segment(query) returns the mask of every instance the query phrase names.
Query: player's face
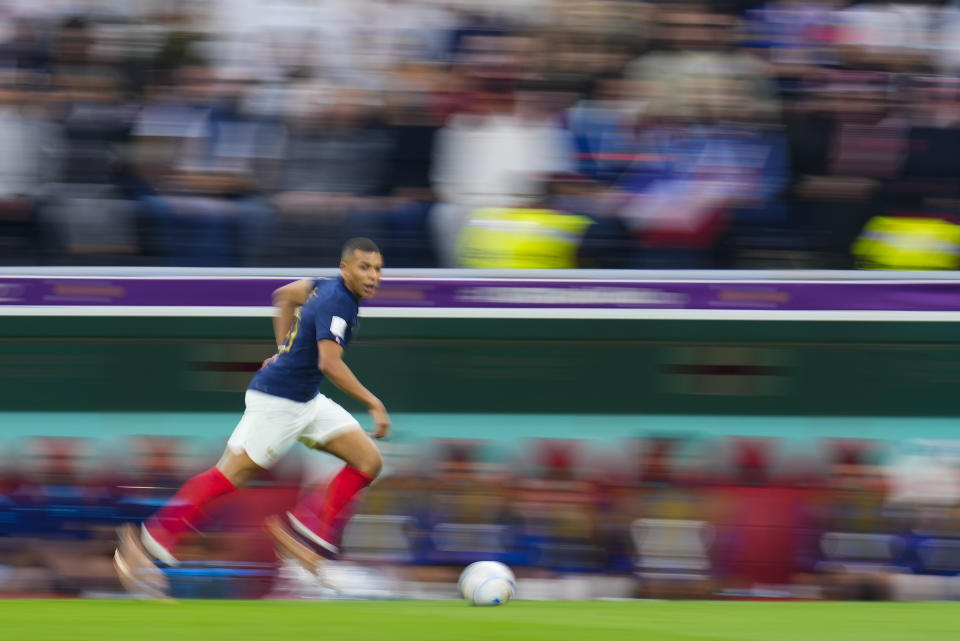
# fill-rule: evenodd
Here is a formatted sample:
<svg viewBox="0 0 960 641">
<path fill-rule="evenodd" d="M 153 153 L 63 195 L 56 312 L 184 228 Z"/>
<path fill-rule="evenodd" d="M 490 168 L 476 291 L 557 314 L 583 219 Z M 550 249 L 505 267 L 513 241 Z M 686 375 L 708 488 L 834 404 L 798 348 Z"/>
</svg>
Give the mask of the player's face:
<svg viewBox="0 0 960 641">
<path fill-rule="evenodd" d="M 370 298 L 375 294 L 380 282 L 383 261 L 380 253 L 355 250 L 349 259 L 341 261 L 340 268 L 347 288 L 361 298 Z"/>
</svg>

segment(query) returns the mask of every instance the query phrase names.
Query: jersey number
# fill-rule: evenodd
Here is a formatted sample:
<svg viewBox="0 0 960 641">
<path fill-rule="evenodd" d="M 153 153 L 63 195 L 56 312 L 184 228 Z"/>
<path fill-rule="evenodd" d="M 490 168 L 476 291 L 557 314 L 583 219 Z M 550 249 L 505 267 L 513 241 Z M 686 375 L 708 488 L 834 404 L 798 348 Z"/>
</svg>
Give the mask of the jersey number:
<svg viewBox="0 0 960 641">
<path fill-rule="evenodd" d="M 294 322 L 278 349 L 279 354 L 289 352 L 300 328 L 302 307 L 296 309 Z M 318 287 L 314 287 L 308 295 L 305 302 L 308 301 L 317 295 Z"/>
<path fill-rule="evenodd" d="M 293 342 L 296 337 L 300 327 L 301 319 L 301 310 L 297 309 L 295 316 L 294 323 L 284 339 L 283 343 L 278 347 L 278 353 L 282 354 L 290 351 Z"/>
</svg>

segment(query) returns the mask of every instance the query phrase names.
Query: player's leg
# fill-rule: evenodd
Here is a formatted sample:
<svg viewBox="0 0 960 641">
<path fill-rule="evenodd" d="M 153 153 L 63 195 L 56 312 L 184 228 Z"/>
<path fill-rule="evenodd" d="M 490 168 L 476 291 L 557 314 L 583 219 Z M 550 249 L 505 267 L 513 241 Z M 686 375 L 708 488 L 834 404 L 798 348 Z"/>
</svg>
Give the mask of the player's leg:
<svg viewBox="0 0 960 641">
<path fill-rule="evenodd" d="M 228 446 L 216 465 L 188 480 L 167 503 L 142 525 L 141 537 L 144 548 L 155 558 L 169 565 L 176 565 L 177 561 L 173 553 L 180 539 L 187 532 L 200 529 L 206 506 L 216 499 L 241 487 L 262 468 L 241 448 L 235 450 Z"/>
<path fill-rule="evenodd" d="M 172 499 L 138 529 L 126 524 L 120 531 L 120 543 L 114 560 L 122 581 L 150 583 L 148 594 L 165 589 L 165 578 L 156 572 L 155 560 L 174 565 L 178 562 L 174 554 L 177 543 L 188 530 L 199 529 L 206 507 L 214 500 L 245 484 L 249 478 L 264 468 L 269 468 L 289 450 L 310 418 L 306 405 L 260 393 L 247 391 L 245 412 L 229 440 L 224 454 L 215 466 L 187 481 Z"/>
<path fill-rule="evenodd" d="M 340 406 L 324 396 L 318 396 L 312 403 L 315 409 L 314 418 L 300 437 L 301 442 L 314 449 L 325 451 L 343 460 L 347 465 L 326 484 L 307 489 L 296 506 L 281 519 L 272 519 L 266 524 L 278 547 L 288 555 L 296 558 L 310 571 L 315 572 L 322 557 L 338 555 L 340 535 L 350 515 L 357 494 L 372 482 L 379 473 L 382 465 L 381 453 L 353 417 Z"/>
<path fill-rule="evenodd" d="M 254 472 L 260 469 L 244 452 L 234 452 L 227 448 L 217 465 L 187 481 L 173 497 L 139 529 L 128 523 L 121 527 L 119 533 L 119 544 L 114 556 L 114 563 L 119 579 L 129 591 L 155 598 L 163 598 L 169 590 L 165 574 L 154 565 L 159 561 L 167 565 L 175 565 L 179 563 L 173 553 L 179 540 L 186 531 L 197 527 L 202 519 L 204 507 L 216 498 L 230 492 L 244 484 Z"/>
<path fill-rule="evenodd" d="M 351 515 L 357 495 L 375 479 L 382 467 L 382 459 L 378 449 L 369 436 L 358 425 L 351 429 L 347 430 L 323 444 L 318 444 L 316 448 L 327 452 L 343 460 L 347 464 L 323 487 L 315 487 L 307 491 L 288 515 L 293 526 L 301 535 L 307 537 L 333 555 L 338 554 L 340 535 Z"/>
</svg>

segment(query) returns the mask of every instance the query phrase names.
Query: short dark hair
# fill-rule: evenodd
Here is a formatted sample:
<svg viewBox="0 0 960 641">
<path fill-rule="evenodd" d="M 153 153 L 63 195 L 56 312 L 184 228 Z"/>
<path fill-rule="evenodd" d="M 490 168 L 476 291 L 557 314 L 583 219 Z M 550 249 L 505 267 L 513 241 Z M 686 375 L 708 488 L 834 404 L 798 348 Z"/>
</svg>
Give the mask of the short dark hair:
<svg viewBox="0 0 960 641">
<path fill-rule="evenodd" d="M 373 241 L 368 238 L 362 237 L 356 237 L 347 241 L 342 248 L 341 259 L 344 260 L 350 259 L 355 251 L 359 251 L 377 253 L 381 253 L 378 247 Z"/>
</svg>

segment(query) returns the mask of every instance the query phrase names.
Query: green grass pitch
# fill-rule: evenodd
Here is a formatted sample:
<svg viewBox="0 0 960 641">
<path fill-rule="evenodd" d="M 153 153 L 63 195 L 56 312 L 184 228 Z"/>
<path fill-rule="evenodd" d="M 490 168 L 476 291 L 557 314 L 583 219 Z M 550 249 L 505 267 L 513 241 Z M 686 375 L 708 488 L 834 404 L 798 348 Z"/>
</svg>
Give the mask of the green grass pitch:
<svg viewBox="0 0 960 641">
<path fill-rule="evenodd" d="M 476 608 L 457 601 L 313 602 L 250 601 L 191 601 L 169 602 L 77 600 L 0 600 L 0 638 L 11 641 L 114 641 L 272 640 L 297 641 L 304 639 L 343 641 L 374 639 L 383 641 L 488 639 L 492 640 L 557 641 L 629 640 L 634 641 L 839 641 L 943 640 L 960 638 L 960 605 L 948 603 L 801 603 L 620 601 L 616 602 L 546 602 L 516 601 L 500 607 Z"/>
</svg>

